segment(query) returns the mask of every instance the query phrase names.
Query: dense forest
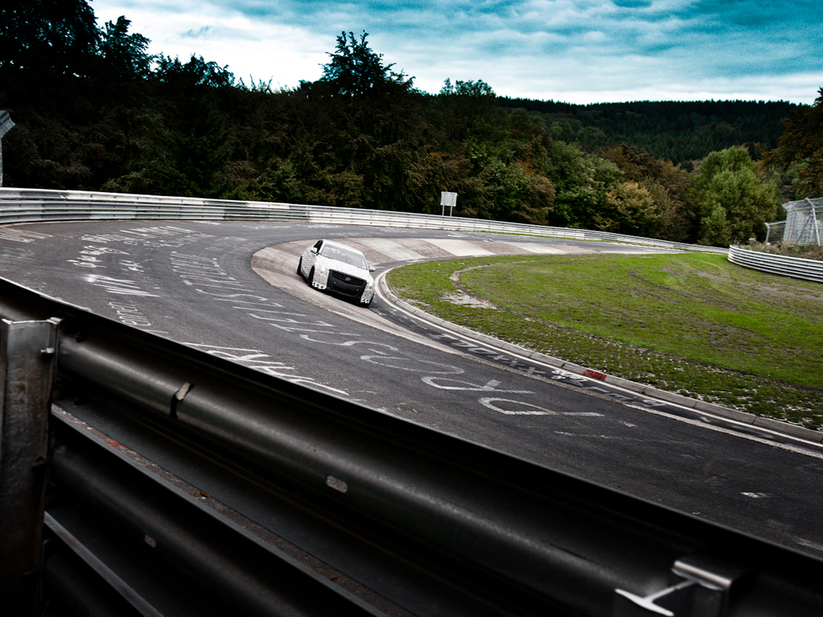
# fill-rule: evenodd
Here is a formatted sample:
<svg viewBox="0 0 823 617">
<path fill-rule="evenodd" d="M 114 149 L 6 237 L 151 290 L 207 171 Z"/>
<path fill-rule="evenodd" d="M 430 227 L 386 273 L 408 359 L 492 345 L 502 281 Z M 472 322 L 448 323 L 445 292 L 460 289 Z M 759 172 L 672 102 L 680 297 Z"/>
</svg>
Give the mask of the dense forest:
<svg viewBox="0 0 823 617">
<path fill-rule="evenodd" d="M 263 82 L 245 84 L 225 68 L 197 56 L 186 59 L 147 55 L 148 39 L 131 31 L 126 16 L 100 27 L 86 0 L 7 0 L 0 12 L 0 109 L 8 110 L 16 125 L 3 139 L 4 186 L 90 190 L 262 200 L 440 214 L 440 191 L 453 191 L 460 195 L 453 215 L 604 230 L 682 241 L 725 245 L 765 236 L 765 223 L 781 217 L 781 201 L 820 194 L 823 92 L 814 107 L 781 102 L 643 102 L 585 105 L 503 98 L 482 80 L 446 82 L 437 94 L 422 92 L 370 47 L 366 33 L 341 33 L 319 80 L 276 91 Z"/>
<path fill-rule="evenodd" d="M 589 149 L 628 143 L 644 149 L 655 157 L 670 160 L 676 164 L 687 164 L 705 157 L 707 153 L 745 144 L 754 156 L 778 146 L 783 129 L 782 121 L 789 116 L 796 106 L 787 102 L 742 101 L 652 102 L 609 103 L 585 105 L 575 105 L 551 102 L 501 98 L 499 103 L 506 108 L 521 108 L 541 114 L 554 138 L 579 143 Z"/>
</svg>

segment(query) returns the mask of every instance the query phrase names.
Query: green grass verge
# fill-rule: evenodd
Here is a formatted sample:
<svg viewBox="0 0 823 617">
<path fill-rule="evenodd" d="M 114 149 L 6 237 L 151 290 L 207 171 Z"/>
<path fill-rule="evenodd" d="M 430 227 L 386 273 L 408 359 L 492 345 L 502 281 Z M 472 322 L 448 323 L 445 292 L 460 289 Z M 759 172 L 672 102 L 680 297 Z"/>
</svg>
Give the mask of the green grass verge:
<svg viewBox="0 0 823 617">
<path fill-rule="evenodd" d="M 752 413 L 819 429 L 823 428 L 823 285 L 764 274 L 730 264 L 724 255 L 678 253 L 637 256 L 615 255 L 507 256 L 459 259 L 411 265 L 391 271 L 387 281 L 396 295 L 443 319 L 521 346 L 617 376 Z M 486 300 L 492 308 L 481 308 L 454 300 L 460 297 Z"/>
</svg>

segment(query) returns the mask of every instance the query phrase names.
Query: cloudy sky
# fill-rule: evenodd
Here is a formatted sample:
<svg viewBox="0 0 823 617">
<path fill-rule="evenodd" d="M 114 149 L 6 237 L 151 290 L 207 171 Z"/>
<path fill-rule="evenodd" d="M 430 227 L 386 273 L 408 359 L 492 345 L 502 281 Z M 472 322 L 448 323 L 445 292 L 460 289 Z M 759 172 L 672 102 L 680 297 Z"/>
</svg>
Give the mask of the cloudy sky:
<svg viewBox="0 0 823 617">
<path fill-rule="evenodd" d="M 653 100 L 761 100 L 812 104 L 823 84 L 823 1 L 817 0 L 556 0 L 144 0 L 89 0 L 100 26 L 123 15 L 132 21 L 132 30 L 151 39 L 150 52 L 187 60 L 193 53 L 225 67 L 246 83 L 271 80 L 272 88 L 295 87 L 302 81 L 318 80 L 341 32 L 368 33 L 369 47 L 408 76 L 413 76 L 416 88 L 432 93 L 439 92 L 445 80 L 485 80 L 498 95 L 577 103 Z"/>
</svg>

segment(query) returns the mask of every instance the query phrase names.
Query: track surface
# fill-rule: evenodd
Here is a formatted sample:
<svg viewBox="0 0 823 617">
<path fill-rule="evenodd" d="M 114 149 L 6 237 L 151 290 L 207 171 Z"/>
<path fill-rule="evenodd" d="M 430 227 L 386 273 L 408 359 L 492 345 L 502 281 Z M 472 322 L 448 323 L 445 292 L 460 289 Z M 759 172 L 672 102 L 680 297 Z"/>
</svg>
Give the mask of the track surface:
<svg viewBox="0 0 823 617">
<path fill-rule="evenodd" d="M 818 521 L 823 504 L 823 449 L 774 434 L 712 418 L 659 401 L 648 400 L 493 349 L 415 321 L 378 297 L 368 310 L 310 289 L 295 271 L 299 254 L 317 238 L 339 238 L 359 247 L 380 269 L 419 259 L 490 253 L 657 252 L 640 247 L 483 234 L 291 224 L 175 222 L 156 221 L 34 224 L 0 228 L 0 276 L 122 322 L 264 371 L 588 480 L 818 556 L 823 556 L 823 529 Z"/>
</svg>

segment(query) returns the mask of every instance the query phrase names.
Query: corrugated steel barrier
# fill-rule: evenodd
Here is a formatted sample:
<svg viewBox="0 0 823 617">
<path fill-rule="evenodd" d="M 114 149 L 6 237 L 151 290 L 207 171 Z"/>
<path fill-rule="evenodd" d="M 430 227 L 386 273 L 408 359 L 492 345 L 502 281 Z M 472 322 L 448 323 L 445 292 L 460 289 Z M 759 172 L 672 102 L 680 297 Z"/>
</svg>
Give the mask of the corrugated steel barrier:
<svg viewBox="0 0 823 617">
<path fill-rule="evenodd" d="M 346 224 L 370 226 L 493 232 L 545 236 L 584 240 L 624 242 L 664 248 L 726 253 L 725 249 L 631 236 L 607 232 L 514 223 L 446 216 L 388 211 L 268 202 L 255 202 L 76 191 L 0 188 L 0 223 L 73 220 L 138 220 L 142 219 L 223 220 L 247 219 L 277 221 L 299 221 L 342 225 Z"/>
<path fill-rule="evenodd" d="M 768 273 L 816 282 L 823 283 L 823 262 L 815 260 L 805 259 L 753 251 L 738 247 L 731 246 L 729 250 L 729 261 L 740 266 Z"/>
</svg>

